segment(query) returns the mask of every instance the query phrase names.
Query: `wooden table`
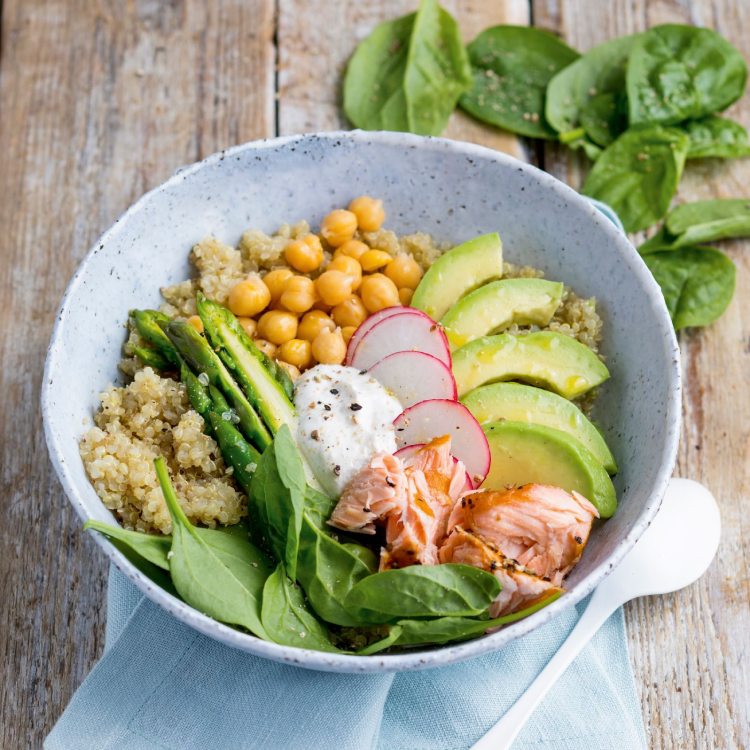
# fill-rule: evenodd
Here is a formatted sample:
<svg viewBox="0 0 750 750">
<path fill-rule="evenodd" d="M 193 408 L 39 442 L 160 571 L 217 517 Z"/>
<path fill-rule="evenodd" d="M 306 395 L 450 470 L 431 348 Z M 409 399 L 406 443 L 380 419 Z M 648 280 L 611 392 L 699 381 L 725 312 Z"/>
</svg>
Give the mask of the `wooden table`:
<svg viewBox="0 0 750 750">
<path fill-rule="evenodd" d="M 345 3 L 308 0 L 169 0 L 3 0 L 0 64 L 0 142 L 4 151 L 0 173 L 0 394 L 0 501 L 2 505 L 0 591 L 0 747 L 37 747 L 102 651 L 106 561 L 84 534 L 49 465 L 38 407 L 42 365 L 54 315 L 65 284 L 89 246 L 133 200 L 181 166 L 227 146 L 265 136 L 343 127 L 338 102 L 341 69 L 356 43 L 379 21 L 412 10 L 414 0 L 388 0 Z M 677 473 L 704 481 L 720 499 L 725 533 L 717 560 L 701 582 L 678 595 L 640 601 L 627 608 L 631 655 L 651 748 L 737 748 L 750 746 L 750 660 L 749 507 L 750 397 L 747 387 L 750 364 L 750 242 L 726 245 L 739 267 L 738 292 L 727 314 L 710 329 L 681 335 L 685 381 L 683 438 Z M 451 0 L 445 5 L 457 15 L 467 40 L 484 27 L 505 21 L 536 24 L 558 32 L 582 51 L 605 39 L 669 21 L 712 26 L 730 39 L 750 61 L 750 4 L 745 0 L 597 0 Z M 689 167 L 679 197 L 746 196 L 750 193 L 750 160 Z M 550 145 L 531 152 L 528 157 L 570 184 L 579 186 L 582 162 L 568 151 Z M 447 135 L 518 152 L 514 139 L 455 115 Z M 750 95 L 730 113 L 750 126 Z"/>
</svg>

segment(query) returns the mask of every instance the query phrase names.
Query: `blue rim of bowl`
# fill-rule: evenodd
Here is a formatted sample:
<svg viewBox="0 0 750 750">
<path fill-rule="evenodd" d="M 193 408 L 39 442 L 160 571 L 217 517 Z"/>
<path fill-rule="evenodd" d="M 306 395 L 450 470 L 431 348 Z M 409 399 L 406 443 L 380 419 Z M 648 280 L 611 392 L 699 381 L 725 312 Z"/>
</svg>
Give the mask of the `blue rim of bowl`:
<svg viewBox="0 0 750 750">
<path fill-rule="evenodd" d="M 676 461 L 679 436 L 681 404 L 681 375 L 679 346 L 660 289 L 635 249 L 617 226 L 616 215 L 607 205 L 603 210 L 548 173 L 508 155 L 483 146 L 447 139 L 393 132 L 352 130 L 304 134 L 252 141 L 215 153 L 200 161 L 180 169 L 170 178 L 144 195 L 124 212 L 94 244 L 82 261 L 68 284 L 60 305 L 47 351 L 41 396 L 41 405 L 46 440 L 52 463 L 68 498 L 83 521 L 89 518 L 79 490 L 62 456 L 60 441 L 50 428 L 51 393 L 50 378 L 62 347 L 60 332 L 67 318 L 67 301 L 80 284 L 90 259 L 101 244 L 105 244 L 118 233 L 128 217 L 142 210 L 152 195 L 178 184 L 203 167 L 248 150 L 255 151 L 278 148 L 311 140 L 343 140 L 455 152 L 474 158 L 510 165 L 534 177 L 543 185 L 587 210 L 591 220 L 610 233 L 615 244 L 646 291 L 647 301 L 661 325 L 666 358 L 670 363 L 671 397 L 666 407 L 667 433 L 656 481 L 640 515 L 628 533 L 617 545 L 611 555 L 562 597 L 533 615 L 494 633 L 461 643 L 399 653 L 368 656 L 328 653 L 285 646 L 265 641 L 221 623 L 201 613 L 162 589 L 142 573 L 102 535 L 94 534 L 95 541 L 120 571 L 149 598 L 178 619 L 199 632 L 232 647 L 272 660 L 314 670 L 354 673 L 406 671 L 445 666 L 495 651 L 551 620 L 563 610 L 580 602 L 616 567 L 650 524 L 659 507 Z"/>
</svg>

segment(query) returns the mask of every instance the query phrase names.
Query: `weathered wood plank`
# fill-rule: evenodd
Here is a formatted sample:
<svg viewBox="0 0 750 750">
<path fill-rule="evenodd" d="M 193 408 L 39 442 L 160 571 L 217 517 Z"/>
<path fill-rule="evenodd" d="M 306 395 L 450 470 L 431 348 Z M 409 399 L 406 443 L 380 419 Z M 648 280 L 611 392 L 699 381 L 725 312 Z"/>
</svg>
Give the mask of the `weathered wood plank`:
<svg viewBox="0 0 750 750">
<path fill-rule="evenodd" d="M 102 649 L 106 561 L 83 533 L 57 482 L 47 459 L 38 407 L 41 371 L 54 313 L 68 278 L 90 244 L 134 199 L 182 165 L 233 143 L 274 133 L 273 84 L 273 3 L 265 0 L 233 0 L 217 4 L 195 0 L 164 3 L 142 0 L 127 3 L 60 0 L 39 1 L 3 0 L 0 71 L 0 138 L 6 154 L 0 176 L 0 258 L 0 393 L 4 394 L 0 418 L 0 603 L 0 748 L 37 747 Z"/>
<path fill-rule="evenodd" d="M 746 656 L 750 648 L 750 581 L 747 574 L 750 549 L 745 508 L 750 473 L 748 460 L 750 399 L 746 386 L 750 355 L 750 301 L 745 291 L 750 281 L 750 241 L 722 244 L 738 265 L 737 295 L 725 316 L 709 329 L 681 334 L 684 379 L 683 434 L 676 473 L 702 481 L 715 493 L 723 514 L 723 537 L 718 556 L 708 573 L 697 585 L 675 595 L 638 601 L 627 607 L 630 650 L 652 748 L 737 748 L 750 746 L 750 670 Z M 572 0 L 561 2 L 533 1 L 534 23 L 556 30 L 570 43 L 582 51 L 613 36 L 639 31 L 659 23 L 674 22 L 710 26 L 729 38 L 750 61 L 750 6 L 729 0 L 646 3 L 642 0 L 601 3 Z M 677 200 L 681 202 L 712 197 L 746 197 L 750 183 L 750 159 L 727 162 L 716 160 L 689 163 Z M 555 146 L 545 149 L 545 168 L 575 186 L 581 183 L 583 159 Z M 746 126 L 750 125 L 750 97 L 746 96 L 728 112 Z"/>
</svg>

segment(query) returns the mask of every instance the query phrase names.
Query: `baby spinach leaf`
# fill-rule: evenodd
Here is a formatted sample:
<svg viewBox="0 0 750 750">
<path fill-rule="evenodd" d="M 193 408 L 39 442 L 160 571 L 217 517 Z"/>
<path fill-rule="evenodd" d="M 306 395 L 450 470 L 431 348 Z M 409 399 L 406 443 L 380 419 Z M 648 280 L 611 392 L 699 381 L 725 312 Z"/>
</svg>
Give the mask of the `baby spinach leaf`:
<svg viewBox="0 0 750 750">
<path fill-rule="evenodd" d="M 653 224 L 666 213 L 682 173 L 689 143 L 689 137 L 679 129 L 656 126 L 642 129 L 629 129 L 604 151 L 595 163 L 583 187 L 584 194 L 602 201 L 611 206 L 619 216 L 626 230 L 630 232 L 636 232 Z"/>
<path fill-rule="evenodd" d="M 414 566 L 377 573 L 364 578 L 351 589 L 344 602 L 345 607 L 364 622 L 374 624 L 395 622 L 402 618 L 448 616 L 466 616 L 483 614 L 500 590 L 500 586 L 495 577 L 480 569 L 460 564 L 442 564 L 433 566 Z"/>
<path fill-rule="evenodd" d="M 352 626 L 361 624 L 361 620 L 349 612 L 344 606 L 346 596 L 356 583 L 371 574 L 371 570 L 351 548 L 357 545 L 342 545 L 314 524 L 305 513 L 301 531 L 297 575 L 312 608 L 325 621 L 344 626 Z"/>
<path fill-rule="evenodd" d="M 334 652 L 339 650 L 332 644 L 324 626 L 308 611 L 301 590 L 287 577 L 283 563 L 280 563 L 272 574 L 267 578 L 263 591 L 261 616 L 263 625 L 271 640 L 283 645 L 322 651 Z"/>
<path fill-rule="evenodd" d="M 750 143 L 747 130 L 740 124 L 729 119 L 716 116 L 711 116 L 700 119 L 688 121 L 682 125 L 690 138 L 690 144 L 687 159 L 702 158 L 734 158 L 750 156 Z"/>
<path fill-rule="evenodd" d="M 638 249 L 639 254 L 643 255 L 664 250 L 672 249 L 672 243 L 677 239 L 669 234 L 663 225 L 654 235 L 639 246 Z"/>
<path fill-rule="evenodd" d="M 85 530 L 92 529 L 104 535 L 111 540 L 116 540 L 130 549 L 142 558 L 164 570 L 169 570 L 168 554 L 172 543 L 172 536 L 148 534 L 126 529 L 119 526 L 110 525 L 94 520 L 89 520 L 83 525 Z"/>
<path fill-rule="evenodd" d="M 347 542 L 345 542 L 341 545 L 361 561 L 365 566 L 372 573 L 376 572 L 378 568 L 378 559 L 375 553 L 369 548 L 359 544 Z"/>
<path fill-rule="evenodd" d="M 245 627 L 259 637 L 269 639 L 261 621 L 261 598 L 265 582 L 272 569 L 266 556 L 248 541 L 242 533 L 200 528 L 192 525 L 181 508 L 171 483 L 163 457 L 155 461 L 157 475 L 173 524 L 172 542 L 169 559 L 169 565 L 173 583 L 180 595 L 186 602 L 200 611 L 222 622 Z"/>
<path fill-rule="evenodd" d="M 741 96 L 744 90 L 747 76 L 747 66 L 740 53 L 724 38 L 713 30 L 691 26 L 668 24 L 654 27 L 640 35 L 633 47 L 628 61 L 626 79 L 630 125 L 675 124 L 687 119 L 700 118 L 724 109 Z"/>
<path fill-rule="evenodd" d="M 263 453 L 251 481 L 248 502 L 249 511 L 255 527 L 255 534 L 261 533 L 277 561 L 285 563 L 290 576 L 296 576 L 296 570 L 303 511 L 307 489 L 302 460 L 289 428 L 286 424 L 275 435 L 272 443 Z"/>
<path fill-rule="evenodd" d="M 735 266 L 724 253 L 709 247 L 687 247 L 675 252 L 655 252 L 642 256 L 661 289 L 675 329 L 708 325 L 722 315 L 732 298 L 735 286 Z"/>
<path fill-rule="evenodd" d="M 667 216 L 665 226 L 670 234 L 679 236 L 679 245 L 694 244 L 726 238 L 750 236 L 750 199 L 744 199 L 715 199 L 682 204 L 674 208 Z"/>
<path fill-rule="evenodd" d="M 558 591 L 544 599 L 520 611 L 494 619 L 483 619 L 460 617 L 443 617 L 427 620 L 399 620 L 397 624 L 391 627 L 386 637 L 359 651 L 359 655 L 376 653 L 392 646 L 439 645 L 483 635 L 487 630 L 500 627 L 525 618 L 545 607 L 557 599 L 563 593 Z"/>
<path fill-rule="evenodd" d="M 168 571 L 166 571 L 161 567 L 154 564 L 137 553 L 127 544 L 116 538 L 112 537 L 110 541 L 136 568 L 150 579 L 161 588 L 177 598 L 181 598 L 174 586 Z"/>
<path fill-rule="evenodd" d="M 312 523 L 321 529 L 326 528 L 326 523 L 336 505 L 337 501 L 329 497 L 323 493 L 311 487 L 307 486 L 305 490 L 304 503 L 304 509 L 305 513 Z"/>
<path fill-rule="evenodd" d="M 582 126 L 591 140 L 601 145 L 608 145 L 625 126 L 620 113 L 625 83 L 625 73 L 628 56 L 638 34 L 610 40 L 593 48 L 555 75 L 550 81 L 547 89 L 545 111 L 547 121 L 561 136 Z M 614 110 L 610 106 L 611 102 L 615 104 Z"/>
<path fill-rule="evenodd" d="M 578 58 L 579 54 L 551 33 L 531 27 L 502 25 L 487 29 L 478 35 L 467 47 L 473 74 L 473 87 L 460 98 L 460 106 L 477 119 L 525 136 L 550 139 L 556 138 L 556 132 L 546 122 L 544 116 L 544 103 L 547 84 L 554 74 Z"/>
<path fill-rule="evenodd" d="M 343 105 L 346 116 L 355 126 L 368 130 L 395 130 L 438 136 L 444 128 L 460 95 L 472 85 L 471 69 L 456 21 L 434 0 L 422 0 L 417 12 L 379 25 L 357 48 L 349 63 L 344 82 Z"/>
</svg>

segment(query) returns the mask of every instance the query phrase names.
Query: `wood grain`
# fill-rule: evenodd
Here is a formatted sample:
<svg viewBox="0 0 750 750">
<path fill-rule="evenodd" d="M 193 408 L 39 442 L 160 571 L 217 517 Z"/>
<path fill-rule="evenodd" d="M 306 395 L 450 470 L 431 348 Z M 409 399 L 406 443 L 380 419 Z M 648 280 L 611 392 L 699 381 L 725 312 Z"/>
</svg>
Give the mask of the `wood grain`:
<svg viewBox="0 0 750 750">
<path fill-rule="evenodd" d="M 750 666 L 746 655 L 750 652 L 750 539 L 746 514 L 750 472 L 750 395 L 747 388 L 750 359 L 750 241 L 721 244 L 738 266 L 737 293 L 727 313 L 712 327 L 680 335 L 684 383 L 682 438 L 676 474 L 700 480 L 714 492 L 721 507 L 724 534 L 717 559 L 701 582 L 675 595 L 636 601 L 626 608 L 631 655 L 651 748 L 700 749 L 750 748 Z M 660 23 L 688 23 L 713 27 L 740 49 L 746 59 L 750 59 L 750 6 L 742 2 L 649 2 L 626 0 L 604 3 L 534 1 L 533 22 L 559 32 L 572 45 L 582 51 L 611 37 L 639 31 Z M 710 160 L 689 163 L 676 201 L 680 202 L 716 197 L 746 197 L 750 192 L 750 159 L 728 161 Z M 583 164 L 581 158 L 553 146 L 545 149 L 545 168 L 576 187 L 580 184 Z M 750 127 L 750 96 L 746 96 L 727 113 Z"/>
<path fill-rule="evenodd" d="M 0 362 L 0 391 L 4 396 L 0 417 L 0 679 L 0 748 L 37 747 L 101 651 L 104 619 L 105 567 L 92 542 L 82 535 L 48 463 L 37 406 L 42 364 L 56 306 L 72 270 L 98 234 L 141 193 L 165 179 L 175 168 L 229 145 L 261 136 L 347 127 L 338 106 L 341 75 L 354 46 L 379 22 L 414 9 L 415 0 L 345 3 L 304 0 L 128 0 L 0 0 L 0 139 L 6 155 L 0 175 Z M 749 242 L 725 245 L 738 265 L 738 294 L 726 315 L 710 329 L 681 336 L 685 381 L 683 435 L 677 472 L 703 481 L 715 492 L 723 510 L 724 536 L 717 561 L 701 583 L 675 596 L 638 602 L 627 608 L 631 652 L 651 748 L 750 748 L 750 611 L 750 536 L 742 505 L 750 485 L 750 395 L 746 387 L 750 356 Z M 715 27 L 750 57 L 750 7 L 745 0 L 619 0 L 595 3 L 590 0 L 446 0 L 445 6 L 458 17 L 466 39 L 493 23 L 532 23 L 556 31 L 578 49 L 668 20 Z M 750 160 L 689 165 L 678 200 L 749 194 Z M 535 159 L 537 154 L 506 134 L 475 123 L 458 113 L 445 134 Z M 540 153 L 545 168 L 576 187 L 586 166 L 580 156 L 548 144 Z M 750 126 L 750 101 L 747 97 L 729 113 Z"/>
<path fill-rule="evenodd" d="M 69 276 L 91 243 L 141 193 L 165 179 L 174 169 L 229 144 L 273 133 L 274 27 L 272 2 L 240 0 L 218 4 L 200 2 L 95 2 L 4 0 L 0 68 L 0 140 L 5 150 L 0 179 L 0 299 L 0 392 L 3 396 L 0 412 L 0 541 L 0 748 L 41 747 L 42 740 L 101 651 L 104 628 L 105 560 L 81 529 L 53 474 L 46 455 L 38 406 L 41 372 L 54 314 Z"/>
</svg>

